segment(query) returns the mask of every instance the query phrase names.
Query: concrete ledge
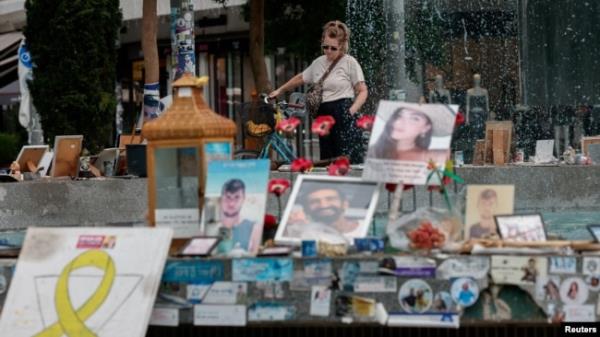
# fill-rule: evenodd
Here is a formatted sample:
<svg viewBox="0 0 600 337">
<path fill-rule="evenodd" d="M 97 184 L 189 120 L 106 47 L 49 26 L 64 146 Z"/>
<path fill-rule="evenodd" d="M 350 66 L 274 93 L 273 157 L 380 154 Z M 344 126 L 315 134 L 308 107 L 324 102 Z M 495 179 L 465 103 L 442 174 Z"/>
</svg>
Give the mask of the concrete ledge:
<svg viewBox="0 0 600 337">
<path fill-rule="evenodd" d="M 147 209 L 147 192 L 146 179 L 112 179 L 77 181 L 66 179 L 50 179 L 30 182 L 0 184 L 0 229 L 18 229 L 30 226 L 56 226 L 75 225 L 96 226 L 129 222 L 144 222 Z M 567 211 L 600 212 L 600 166 L 577 166 L 531 167 L 505 166 L 507 167 L 465 167 L 456 169 L 458 173 L 468 184 L 514 184 L 516 188 L 515 210 L 519 212 L 544 212 Z M 439 193 L 429 193 L 422 187 L 418 187 L 415 191 L 404 194 L 403 209 L 410 212 L 416 206 L 434 205 L 443 206 L 443 201 Z M 286 172 L 272 172 L 272 177 L 293 179 L 297 174 Z M 276 199 L 270 196 L 267 211 L 271 213 L 277 213 Z M 387 193 L 382 193 L 379 210 L 383 211 L 387 209 Z M 456 198 L 464 197 L 460 192 L 462 186 L 454 186 Z M 361 170 L 352 170 L 351 175 L 360 176 Z M 317 171 L 313 174 L 327 174 L 323 171 Z M 287 193 L 283 198 L 284 205 L 287 200 Z"/>
</svg>

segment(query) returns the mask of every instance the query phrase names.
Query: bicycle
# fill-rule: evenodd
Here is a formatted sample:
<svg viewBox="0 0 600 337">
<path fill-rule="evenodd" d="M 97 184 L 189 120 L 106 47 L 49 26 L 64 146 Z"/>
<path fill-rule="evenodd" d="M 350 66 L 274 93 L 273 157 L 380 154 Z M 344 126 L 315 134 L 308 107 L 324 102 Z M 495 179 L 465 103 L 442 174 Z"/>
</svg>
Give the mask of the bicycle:
<svg viewBox="0 0 600 337">
<path fill-rule="evenodd" d="M 272 126 L 268 123 L 256 123 L 252 120 L 247 121 L 244 126 L 247 132 L 252 136 L 265 138 L 266 142 L 260 151 L 242 149 L 235 152 L 234 159 L 268 159 L 271 147 L 277 153 L 284 163 L 290 163 L 297 158 L 292 146 L 280 134 L 280 132 L 275 130 L 276 124 L 281 120 L 294 117 L 298 118 L 302 121 L 306 114 L 304 109 L 304 105 L 300 104 L 289 103 L 284 100 L 270 104 L 268 95 L 261 94 L 263 103 L 267 106 L 271 106 L 273 110 L 273 118 L 274 122 Z"/>
</svg>

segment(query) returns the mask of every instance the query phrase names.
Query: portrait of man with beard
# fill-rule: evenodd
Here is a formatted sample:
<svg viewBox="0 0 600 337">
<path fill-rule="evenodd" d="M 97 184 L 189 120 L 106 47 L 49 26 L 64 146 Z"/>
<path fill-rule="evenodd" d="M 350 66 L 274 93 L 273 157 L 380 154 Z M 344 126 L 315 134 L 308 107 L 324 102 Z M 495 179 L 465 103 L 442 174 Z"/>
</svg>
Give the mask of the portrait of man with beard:
<svg viewBox="0 0 600 337">
<path fill-rule="evenodd" d="M 308 176 L 298 177 L 291 194 L 274 241 L 281 244 L 299 244 L 305 240 L 312 240 L 326 242 L 332 244 L 344 244 L 353 243 L 354 238 L 363 238 L 367 235 L 369 226 L 377 203 L 379 192 L 379 185 L 375 182 L 365 182 L 359 178 L 345 177 Z"/>
</svg>

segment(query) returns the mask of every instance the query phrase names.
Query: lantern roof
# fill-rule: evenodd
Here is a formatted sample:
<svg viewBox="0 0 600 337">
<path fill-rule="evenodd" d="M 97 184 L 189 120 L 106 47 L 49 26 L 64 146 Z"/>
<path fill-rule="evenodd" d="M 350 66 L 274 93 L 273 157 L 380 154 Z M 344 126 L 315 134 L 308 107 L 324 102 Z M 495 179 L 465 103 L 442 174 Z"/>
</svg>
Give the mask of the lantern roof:
<svg viewBox="0 0 600 337">
<path fill-rule="evenodd" d="M 144 123 L 142 130 L 143 137 L 150 141 L 157 140 L 180 139 L 195 139 L 207 137 L 235 137 L 236 133 L 236 124 L 231 120 L 221 116 L 210 109 L 204 100 L 203 95 L 203 88 L 208 82 L 208 77 L 204 77 L 198 78 L 189 73 L 185 73 L 184 75 L 172 84 L 173 88 L 173 103 L 162 115 L 155 119 Z"/>
</svg>

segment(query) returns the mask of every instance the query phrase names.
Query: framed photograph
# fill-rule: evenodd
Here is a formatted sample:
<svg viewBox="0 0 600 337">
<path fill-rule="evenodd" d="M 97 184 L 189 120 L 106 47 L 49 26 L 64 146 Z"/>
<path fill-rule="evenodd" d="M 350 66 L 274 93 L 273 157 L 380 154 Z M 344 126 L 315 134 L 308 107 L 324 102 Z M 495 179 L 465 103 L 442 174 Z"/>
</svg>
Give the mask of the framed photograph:
<svg viewBox="0 0 600 337">
<path fill-rule="evenodd" d="M 119 148 L 105 148 L 98 154 L 92 164 L 95 167 L 104 175 L 106 176 L 108 172 L 104 172 L 107 167 L 108 169 L 107 164 L 112 167 L 113 171 L 112 173 L 114 174 L 117 160 L 119 156 Z"/>
<path fill-rule="evenodd" d="M 229 160 L 223 161 L 215 160 L 208 163 L 208 169 L 206 182 L 205 201 L 202 217 L 201 233 L 206 236 L 217 236 L 222 238 L 216 249 L 218 254 L 226 254 L 235 249 L 241 249 L 255 255 L 257 255 L 262 236 L 267 197 L 267 189 L 270 164 L 269 160 Z"/>
<path fill-rule="evenodd" d="M 303 240 L 320 240 L 325 239 L 333 243 L 353 243 L 355 238 L 365 238 L 376 206 L 379 195 L 379 183 L 363 181 L 359 178 L 307 175 L 300 175 L 296 180 L 275 237 L 276 244 L 300 245 Z"/>
<path fill-rule="evenodd" d="M 439 167 L 443 167 L 450 155 L 450 145 L 458 109 L 458 105 L 426 104 L 419 104 L 381 100 L 379 104 L 370 140 L 363 173 L 363 179 L 370 181 L 397 183 L 401 181 L 406 184 L 425 185 L 430 171 L 428 165 L 430 161 L 434 161 Z M 432 185 L 440 184 L 434 181 Z"/>
<path fill-rule="evenodd" d="M 52 163 L 50 177 L 59 177 L 64 176 L 77 177 L 79 172 L 79 161 L 82 148 L 83 135 L 62 135 L 55 137 L 54 148 L 54 152 L 55 154 Z"/>
<path fill-rule="evenodd" d="M 182 247 L 178 253 L 178 255 L 185 256 L 208 256 L 217 244 L 220 238 L 218 237 L 193 237 Z"/>
<path fill-rule="evenodd" d="M 535 214 L 513 215 L 498 215 L 494 217 L 497 225 L 498 230 L 502 239 L 509 241 L 534 242 L 546 241 L 546 234 L 545 225 L 541 214 L 537 213 Z"/>
<path fill-rule="evenodd" d="M 514 185 L 467 185 L 466 202 L 465 225 L 465 239 L 472 239 L 470 238 L 478 239 L 493 236 L 498 236 L 496 223 L 494 217 L 495 215 L 512 214 L 514 210 L 514 199 L 515 189 Z"/>
<path fill-rule="evenodd" d="M 600 224 L 588 224 L 587 227 L 593 237 L 596 242 L 600 242 Z"/>
<path fill-rule="evenodd" d="M 16 160 L 20 167 L 21 172 L 34 172 L 38 169 L 41 162 L 45 154 L 49 149 L 48 145 L 27 145 L 22 147 L 18 155 Z"/>
</svg>

